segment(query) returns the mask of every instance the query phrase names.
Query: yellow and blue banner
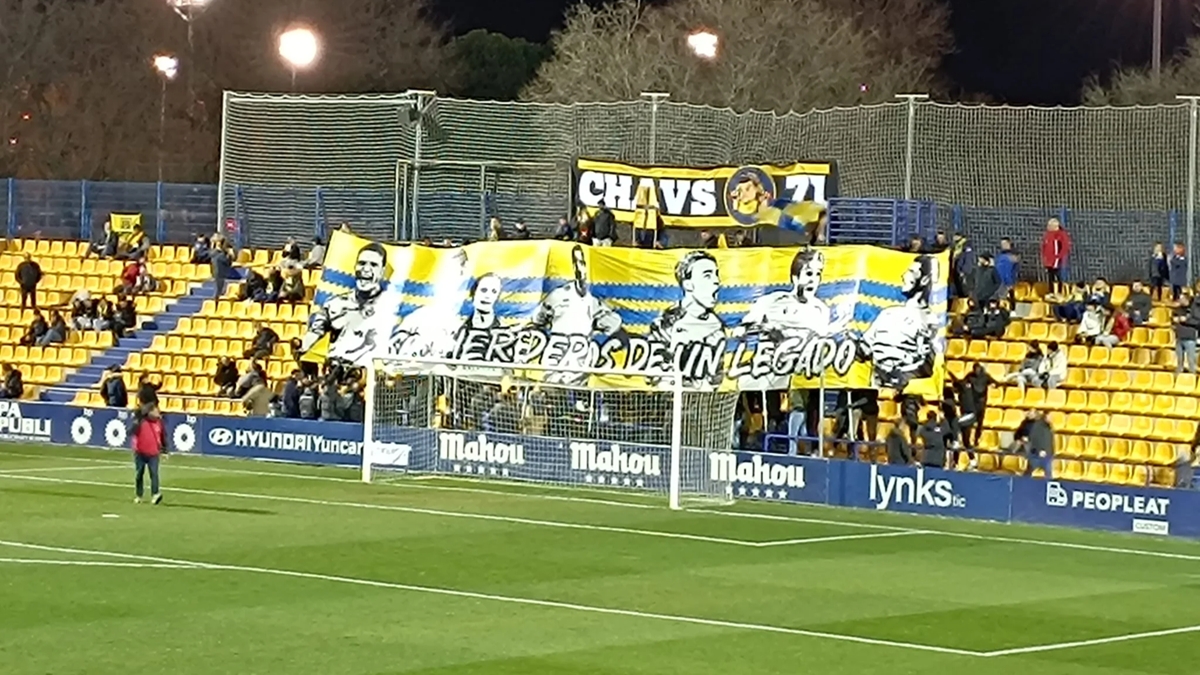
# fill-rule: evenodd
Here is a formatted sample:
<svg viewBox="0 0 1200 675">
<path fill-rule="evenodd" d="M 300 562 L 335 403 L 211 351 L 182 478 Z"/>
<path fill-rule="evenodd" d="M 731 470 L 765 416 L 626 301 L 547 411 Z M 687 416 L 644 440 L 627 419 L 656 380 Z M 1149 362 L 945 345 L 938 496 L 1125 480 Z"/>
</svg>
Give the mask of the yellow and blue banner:
<svg viewBox="0 0 1200 675">
<path fill-rule="evenodd" d="M 338 231 L 331 239 L 304 346 L 312 357 L 339 358 L 362 365 L 377 357 L 465 360 L 491 365 L 536 363 L 550 366 L 683 373 L 689 386 L 707 389 L 902 388 L 927 396 L 940 396 L 944 371 L 948 254 L 919 255 L 869 246 L 653 250 L 592 247 L 550 240 L 481 242 L 453 249 L 384 245 Z M 624 388 L 654 386 L 652 378 L 597 378 L 566 372 L 550 372 L 546 381 Z"/>
<path fill-rule="evenodd" d="M 837 196 L 837 175 L 834 163 L 825 161 L 798 162 L 786 165 L 758 165 L 693 168 L 636 165 L 580 158 L 576 160 L 573 171 L 574 202 L 593 212 L 601 207 L 609 208 L 618 222 L 635 223 L 639 207 L 656 206 L 665 226 L 693 228 L 744 227 L 775 225 L 796 229 L 790 226 L 796 221 L 803 225 L 806 218 L 814 222 L 831 197 Z M 788 208 L 793 202 L 806 204 L 798 208 Z"/>
</svg>

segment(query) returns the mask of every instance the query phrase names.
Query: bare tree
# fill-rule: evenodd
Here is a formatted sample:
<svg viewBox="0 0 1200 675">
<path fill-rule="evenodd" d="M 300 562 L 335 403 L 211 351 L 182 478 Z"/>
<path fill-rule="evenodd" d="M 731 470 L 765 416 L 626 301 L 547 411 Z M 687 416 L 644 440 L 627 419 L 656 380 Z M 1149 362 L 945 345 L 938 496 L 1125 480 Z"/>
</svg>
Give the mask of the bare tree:
<svg viewBox="0 0 1200 675">
<path fill-rule="evenodd" d="M 565 27 L 553 37 L 554 54 L 524 93 L 527 98 L 549 101 L 629 100 L 648 90 L 669 91 L 674 100 L 745 109 L 787 111 L 887 100 L 900 91 L 929 91 L 937 86 L 936 70 L 951 46 L 947 11 L 934 0 L 681 0 L 661 7 L 638 0 L 619 0 L 596 8 L 580 3 L 569 11 Z M 699 28 L 717 33 L 721 50 L 714 60 L 701 59 L 688 50 L 686 36 Z"/>
<path fill-rule="evenodd" d="M 1162 68 L 1161 77 L 1156 80 L 1149 67 L 1118 68 L 1106 81 L 1094 75 L 1084 84 L 1083 97 L 1085 105 L 1149 105 L 1159 103 L 1174 103 L 1176 94 L 1200 94 L 1200 37 L 1193 37 L 1188 42 L 1184 51 Z"/>
</svg>

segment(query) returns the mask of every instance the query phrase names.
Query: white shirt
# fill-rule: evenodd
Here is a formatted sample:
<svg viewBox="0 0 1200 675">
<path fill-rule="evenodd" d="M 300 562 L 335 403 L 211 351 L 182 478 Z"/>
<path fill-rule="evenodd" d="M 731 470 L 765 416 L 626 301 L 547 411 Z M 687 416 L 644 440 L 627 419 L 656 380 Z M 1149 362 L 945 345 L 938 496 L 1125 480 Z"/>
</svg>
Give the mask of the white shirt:
<svg viewBox="0 0 1200 675">
<path fill-rule="evenodd" d="M 862 338 L 871 353 L 874 366 L 874 379 L 878 385 L 900 388 L 906 385 L 912 374 L 934 359 L 937 324 L 924 307 L 911 302 L 904 305 L 890 307 L 881 311 Z"/>
</svg>

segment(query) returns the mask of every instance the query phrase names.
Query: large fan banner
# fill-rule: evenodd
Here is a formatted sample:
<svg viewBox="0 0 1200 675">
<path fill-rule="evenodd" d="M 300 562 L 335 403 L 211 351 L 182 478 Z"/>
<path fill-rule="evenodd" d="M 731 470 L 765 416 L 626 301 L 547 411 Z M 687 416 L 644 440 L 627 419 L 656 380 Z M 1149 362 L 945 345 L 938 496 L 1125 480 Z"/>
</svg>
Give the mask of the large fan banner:
<svg viewBox="0 0 1200 675">
<path fill-rule="evenodd" d="M 780 207 L 790 204 L 812 204 L 819 209 L 825 207 L 829 198 L 837 195 L 836 171 L 833 162 L 804 162 L 787 165 L 728 166 L 707 168 L 651 167 L 585 159 L 577 159 L 573 171 L 574 202 L 593 210 L 603 207 L 610 209 L 618 222 L 633 223 L 637 209 L 654 205 L 666 226 L 693 228 L 746 227 L 777 223 Z"/>
<path fill-rule="evenodd" d="M 941 394 L 946 322 L 947 254 L 919 255 L 868 246 L 686 250 L 598 248 L 557 241 L 481 242 L 454 249 L 385 245 L 340 232 L 333 234 L 303 346 L 310 358 L 337 358 L 363 366 L 375 358 L 471 361 L 493 367 L 524 364 L 645 371 L 646 377 L 600 377 L 566 371 L 548 371 L 545 380 L 567 385 L 641 389 L 660 386 L 654 374 L 682 371 L 687 387 L 704 389 L 887 388 L 932 396 Z"/>
</svg>

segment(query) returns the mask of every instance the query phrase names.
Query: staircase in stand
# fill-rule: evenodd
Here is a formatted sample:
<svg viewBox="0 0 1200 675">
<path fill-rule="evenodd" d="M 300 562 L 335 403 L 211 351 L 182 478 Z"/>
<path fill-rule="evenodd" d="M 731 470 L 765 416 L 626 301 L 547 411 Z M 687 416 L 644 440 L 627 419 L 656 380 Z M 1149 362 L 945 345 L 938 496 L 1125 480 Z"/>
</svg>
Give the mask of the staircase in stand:
<svg viewBox="0 0 1200 675">
<path fill-rule="evenodd" d="M 195 315 L 200 311 L 205 300 L 216 298 L 215 282 L 206 281 L 191 288 L 187 294 L 174 301 L 162 312 L 142 322 L 137 330 L 127 337 L 120 339 L 119 344 L 93 356 L 89 362 L 67 377 L 63 383 L 44 393 L 42 398 L 47 401 L 70 403 L 78 390 L 94 389 L 99 383 L 105 370 L 111 366 L 124 364 L 132 353 L 144 351 L 150 347 L 156 335 L 169 333 L 177 327 L 181 320 Z"/>
</svg>

